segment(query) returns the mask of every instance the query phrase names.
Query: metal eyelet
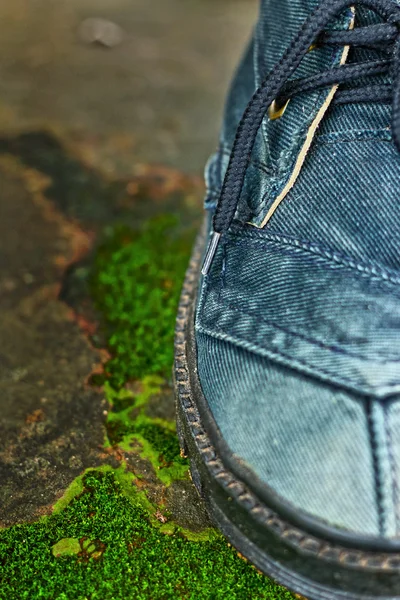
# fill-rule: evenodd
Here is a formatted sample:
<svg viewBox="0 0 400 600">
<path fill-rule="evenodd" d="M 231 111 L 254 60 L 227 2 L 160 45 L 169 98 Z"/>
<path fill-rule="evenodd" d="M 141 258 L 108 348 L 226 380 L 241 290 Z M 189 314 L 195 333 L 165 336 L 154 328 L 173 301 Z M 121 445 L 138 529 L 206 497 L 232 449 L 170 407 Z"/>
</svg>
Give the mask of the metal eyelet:
<svg viewBox="0 0 400 600">
<path fill-rule="evenodd" d="M 282 117 L 290 101 L 290 99 L 288 99 L 285 104 L 281 105 L 283 106 L 278 106 L 276 100 L 273 101 L 268 110 L 268 116 L 270 121 L 276 120 Z M 314 50 L 318 47 L 318 43 L 314 43 L 308 48 L 308 52 L 312 52 Z"/>
<path fill-rule="evenodd" d="M 276 120 L 282 117 L 290 101 L 290 99 L 288 99 L 284 104 L 280 106 L 278 105 L 276 100 L 273 101 L 270 106 L 268 110 L 268 116 L 270 121 Z"/>
</svg>

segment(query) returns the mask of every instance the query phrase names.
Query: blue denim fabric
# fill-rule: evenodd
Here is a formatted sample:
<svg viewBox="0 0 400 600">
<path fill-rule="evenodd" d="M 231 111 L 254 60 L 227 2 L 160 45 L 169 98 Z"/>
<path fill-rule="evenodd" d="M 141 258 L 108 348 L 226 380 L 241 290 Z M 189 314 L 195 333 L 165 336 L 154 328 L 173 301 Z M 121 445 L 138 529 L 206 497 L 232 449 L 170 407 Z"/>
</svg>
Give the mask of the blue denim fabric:
<svg viewBox="0 0 400 600">
<path fill-rule="evenodd" d="M 285 499 L 336 526 L 364 532 L 373 535 L 379 530 L 379 516 L 376 508 L 375 487 L 366 413 L 363 398 L 353 398 L 339 388 L 324 385 L 308 377 L 279 365 L 268 359 L 210 336 L 198 333 L 198 357 L 204 394 L 212 403 L 213 414 L 224 436 L 238 456 L 245 459 L 259 477 L 264 480 Z"/>
<path fill-rule="evenodd" d="M 227 103 L 226 115 L 220 141 L 220 147 L 207 171 L 211 170 L 214 174 L 213 181 L 206 177 L 211 186 L 211 194 L 206 201 L 206 206 L 212 207 L 216 201 L 215 187 L 220 187 L 238 122 L 251 95 L 282 55 L 304 20 L 318 4 L 316 0 L 262 0 L 259 21 L 249 48 L 239 69 Z M 268 178 L 262 177 L 245 194 L 246 200 L 252 209 L 258 205 L 260 196 L 272 202 L 286 184 L 297 157 L 305 140 L 307 132 L 328 94 L 328 90 L 321 90 L 293 98 L 285 111 L 285 126 L 279 121 L 269 121 L 265 119 L 256 144 L 254 167 L 268 173 Z M 307 76 L 339 64 L 342 54 L 342 49 L 325 48 L 308 53 L 297 71 L 296 76 Z M 348 29 L 353 14 L 348 10 L 344 16 L 331 26 L 335 29 Z M 252 184 L 254 177 L 248 177 L 248 183 Z"/>
<path fill-rule="evenodd" d="M 294 506 L 329 524 L 360 533 L 391 537 L 400 536 L 400 277 L 400 203 L 398 199 L 400 157 L 391 140 L 389 109 L 382 105 L 333 105 L 326 114 L 296 183 L 263 230 L 250 225 L 248 221 L 260 225 L 269 206 L 286 183 L 307 129 L 326 96 L 313 92 L 291 101 L 284 116 L 274 123 L 265 122 L 254 149 L 234 227 L 223 238 L 209 273 L 202 282 L 196 320 L 199 377 L 206 398 L 229 448 L 243 459 L 263 481 Z M 260 81 L 279 58 L 317 1 L 311 0 L 262 0 L 259 23 L 236 75 L 228 98 L 219 151 L 210 159 L 206 172 L 207 187 L 206 208 L 212 212 L 222 183 L 236 126 L 245 106 Z M 303 75 L 337 63 L 338 55 L 319 50 L 310 52 L 302 69 Z M 364 23 L 374 21 L 368 10 L 356 16 Z M 349 14 L 334 26 L 348 27 Z M 356 50 L 348 60 L 358 60 L 364 51 Z"/>
</svg>

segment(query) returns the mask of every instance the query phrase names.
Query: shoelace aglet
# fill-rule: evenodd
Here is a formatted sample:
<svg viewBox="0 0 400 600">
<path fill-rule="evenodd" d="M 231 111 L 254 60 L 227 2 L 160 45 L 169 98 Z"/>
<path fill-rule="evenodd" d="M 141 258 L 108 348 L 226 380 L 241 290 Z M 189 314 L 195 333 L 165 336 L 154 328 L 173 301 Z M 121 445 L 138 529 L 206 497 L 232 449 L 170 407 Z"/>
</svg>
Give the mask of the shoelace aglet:
<svg viewBox="0 0 400 600">
<path fill-rule="evenodd" d="M 202 270 L 201 272 L 203 276 L 207 275 L 211 266 L 212 262 L 216 252 L 221 235 L 221 233 L 213 232 L 204 260 Z"/>
</svg>

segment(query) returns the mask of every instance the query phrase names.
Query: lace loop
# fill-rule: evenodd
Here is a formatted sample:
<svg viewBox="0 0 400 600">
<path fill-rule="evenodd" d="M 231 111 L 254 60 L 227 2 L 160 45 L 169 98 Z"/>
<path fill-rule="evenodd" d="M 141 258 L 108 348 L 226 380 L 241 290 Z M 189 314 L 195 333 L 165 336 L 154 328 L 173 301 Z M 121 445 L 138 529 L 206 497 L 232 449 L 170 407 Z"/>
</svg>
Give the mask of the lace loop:
<svg viewBox="0 0 400 600">
<path fill-rule="evenodd" d="M 393 0 L 323 0 L 303 25 L 297 35 L 276 66 L 263 81 L 250 100 L 238 125 L 229 161 L 213 221 L 214 234 L 205 259 L 202 272 L 205 276 L 209 269 L 220 238 L 231 227 L 241 195 L 248 166 L 258 131 L 269 107 L 274 100 L 284 101 L 293 95 L 306 92 L 317 87 L 326 87 L 340 84 L 374 75 L 391 75 L 392 80 L 391 87 L 385 84 L 359 87 L 337 91 L 337 103 L 392 101 L 392 135 L 396 146 L 400 150 L 400 10 Z M 387 59 L 343 65 L 311 77 L 289 81 L 312 45 L 318 42 L 338 45 L 363 46 L 388 51 Z M 324 32 L 327 25 L 337 16 L 354 6 L 362 6 L 373 11 L 383 19 L 384 23 L 342 32 Z"/>
</svg>

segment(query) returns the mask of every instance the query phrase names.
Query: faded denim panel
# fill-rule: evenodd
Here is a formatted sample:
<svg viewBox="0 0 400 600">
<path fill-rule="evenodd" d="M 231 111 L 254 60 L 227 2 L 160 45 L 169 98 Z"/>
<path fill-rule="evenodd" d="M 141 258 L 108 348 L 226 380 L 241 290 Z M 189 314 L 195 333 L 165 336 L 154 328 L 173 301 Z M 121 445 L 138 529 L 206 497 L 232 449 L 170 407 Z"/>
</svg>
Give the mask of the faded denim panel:
<svg viewBox="0 0 400 600">
<path fill-rule="evenodd" d="M 385 485 L 385 490 L 387 490 L 386 500 L 386 504 L 393 506 L 393 527 L 397 536 L 400 536 L 400 401 L 400 397 L 395 397 L 391 401 L 384 404 L 381 408 L 382 417 L 381 420 L 382 438 L 380 444 L 380 450 L 384 461 L 383 466 L 385 469 L 383 476 Z"/>
<path fill-rule="evenodd" d="M 198 334 L 198 368 L 203 390 L 222 433 L 232 451 L 245 460 L 258 476 L 280 495 L 296 507 L 334 526 L 365 534 L 380 535 L 371 447 L 370 447 L 365 401 L 334 387 L 327 386 L 233 345 L 202 334 Z"/>
<path fill-rule="evenodd" d="M 204 286 L 195 326 L 199 331 L 227 341 L 329 382 L 368 395 L 382 398 L 400 391 L 400 274 L 383 269 L 373 262 L 360 263 L 317 245 L 269 234 L 249 227 L 225 236 Z"/>
</svg>

